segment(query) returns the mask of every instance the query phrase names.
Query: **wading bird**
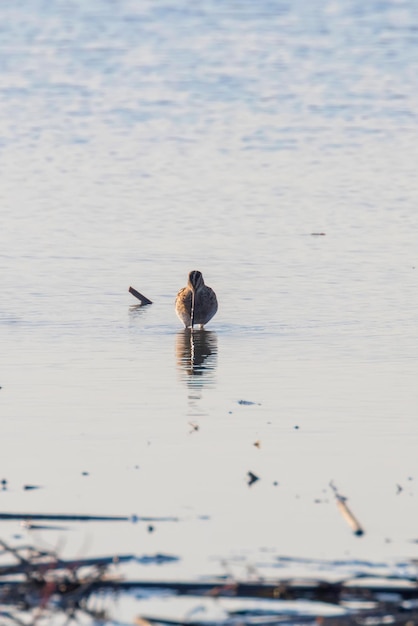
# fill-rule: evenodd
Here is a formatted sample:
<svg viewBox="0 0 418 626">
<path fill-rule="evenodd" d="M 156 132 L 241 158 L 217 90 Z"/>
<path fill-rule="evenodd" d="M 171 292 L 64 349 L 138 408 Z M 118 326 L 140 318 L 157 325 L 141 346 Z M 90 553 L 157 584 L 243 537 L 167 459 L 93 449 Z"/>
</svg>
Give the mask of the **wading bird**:
<svg viewBox="0 0 418 626">
<path fill-rule="evenodd" d="M 202 329 L 205 324 L 210 321 L 217 311 L 218 305 L 215 292 L 205 284 L 201 271 L 194 270 L 189 273 L 187 286 L 183 288 L 178 292 L 175 303 L 175 309 L 178 316 L 186 328 L 193 327 L 196 323 Z"/>
</svg>

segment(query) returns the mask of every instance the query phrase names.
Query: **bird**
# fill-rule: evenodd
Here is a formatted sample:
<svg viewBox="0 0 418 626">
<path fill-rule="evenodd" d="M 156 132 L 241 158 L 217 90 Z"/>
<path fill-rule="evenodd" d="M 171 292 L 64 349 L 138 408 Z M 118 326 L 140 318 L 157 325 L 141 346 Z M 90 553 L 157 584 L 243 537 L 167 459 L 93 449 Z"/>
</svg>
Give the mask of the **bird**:
<svg viewBox="0 0 418 626">
<path fill-rule="evenodd" d="M 201 272 L 197 270 L 193 270 L 189 272 L 187 285 L 178 292 L 175 302 L 175 308 L 177 315 L 186 328 L 193 328 L 195 324 L 200 326 L 200 330 L 211 320 L 216 313 L 218 308 L 217 298 L 215 292 L 208 286 L 205 283 Z"/>
</svg>

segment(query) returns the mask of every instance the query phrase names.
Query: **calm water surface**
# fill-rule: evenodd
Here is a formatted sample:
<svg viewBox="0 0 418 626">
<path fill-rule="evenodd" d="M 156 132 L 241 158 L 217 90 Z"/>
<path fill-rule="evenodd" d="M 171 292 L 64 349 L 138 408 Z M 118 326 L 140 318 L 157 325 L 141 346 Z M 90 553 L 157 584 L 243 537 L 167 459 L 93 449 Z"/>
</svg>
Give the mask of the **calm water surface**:
<svg viewBox="0 0 418 626">
<path fill-rule="evenodd" d="M 181 522 L 156 524 L 153 534 L 142 524 L 77 527 L 57 537 L 45 531 L 32 534 L 32 541 L 57 547 L 63 555 L 132 552 L 139 555 L 165 551 L 183 557 L 179 564 L 134 575 L 180 576 L 224 570 L 219 560 L 271 565 L 278 554 L 309 558 L 393 560 L 416 557 L 418 466 L 417 213 L 418 10 L 414 0 L 218 2 L 95 0 L 89 3 L 34 0 L 1 4 L 0 57 L 0 254 L 1 264 L 0 349 L 1 475 L 9 487 L 0 493 L 1 511 L 64 512 L 179 516 Z M 173 311 L 173 298 L 191 269 L 199 269 L 218 295 L 219 311 L 204 333 L 185 334 Z M 354 536 L 337 511 L 329 483 L 333 480 L 367 531 L 361 539 Z M 155 302 L 141 309 L 127 291 L 131 284 Z M 2 539 L 17 542 L 18 524 L 2 524 Z M 261 478 L 249 489 L 248 470 Z M 30 492 L 21 489 L 27 483 L 44 487 Z"/>
</svg>

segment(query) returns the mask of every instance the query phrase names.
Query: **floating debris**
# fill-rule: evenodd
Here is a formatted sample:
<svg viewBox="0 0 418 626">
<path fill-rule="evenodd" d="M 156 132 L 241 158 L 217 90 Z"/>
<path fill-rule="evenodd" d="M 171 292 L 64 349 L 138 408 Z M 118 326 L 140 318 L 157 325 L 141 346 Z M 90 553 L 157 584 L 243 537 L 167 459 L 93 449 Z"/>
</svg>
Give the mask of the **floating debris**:
<svg viewBox="0 0 418 626">
<path fill-rule="evenodd" d="M 107 516 L 93 515 L 71 514 L 45 514 L 23 513 L 8 513 L 0 512 L 0 520 L 49 521 L 78 521 L 82 522 L 93 521 L 108 521 L 113 522 L 118 521 L 128 521 L 134 523 L 141 521 L 146 522 L 178 522 L 180 518 L 167 516 L 168 517 L 139 516 L 135 515 L 127 516 Z"/>
<path fill-rule="evenodd" d="M 5 575 L 16 574 L 20 574 L 33 575 L 34 573 L 41 574 L 46 574 L 47 570 L 70 569 L 75 571 L 83 566 L 99 566 L 101 567 L 121 562 L 132 561 L 136 558 L 134 555 L 115 555 L 103 557 L 91 558 L 79 558 L 76 560 L 68 560 L 60 559 L 54 551 L 44 550 L 40 550 L 32 546 L 25 545 L 15 548 L 10 546 L 4 541 L 0 539 L 1 554 L 10 554 L 19 562 L 14 565 L 0 565 L 0 577 Z"/>
<path fill-rule="evenodd" d="M 3 491 L 7 490 L 7 481 L 6 479 L 2 479 L 1 482 L 1 487 Z"/>
<path fill-rule="evenodd" d="M 36 485 L 25 484 L 24 486 L 23 484 L 23 489 L 26 490 L 35 490 L 40 489 L 43 487 Z"/>
<path fill-rule="evenodd" d="M 311 235 L 314 236 L 324 236 L 327 234 L 324 232 L 312 232 Z"/>
<path fill-rule="evenodd" d="M 152 301 L 147 298 L 142 294 L 132 287 L 130 286 L 129 288 L 129 292 L 140 301 L 142 306 L 148 305 L 152 304 Z"/>
<path fill-rule="evenodd" d="M 41 617 L 51 623 L 48 619 L 60 612 L 67 616 L 66 624 L 73 620 L 78 623 L 77 616 L 82 613 L 103 623 L 104 617 L 103 612 L 92 609 L 87 602 L 90 596 L 103 589 L 118 590 L 119 584 L 123 582 L 113 569 L 115 566 L 134 561 L 142 565 L 155 564 L 160 565 L 179 560 L 176 556 L 158 553 L 154 555 L 135 556 L 130 554 L 116 554 L 111 556 L 70 559 L 61 559 L 55 551 L 41 550 L 31 545 L 24 545 L 13 547 L 0 540 L 0 556 L 11 556 L 14 561 L 0 566 L 1 609 L 0 613 L 2 626 L 6 624 L 25 625 L 39 623 Z M 22 620 L 22 610 L 28 619 Z"/>
<path fill-rule="evenodd" d="M 191 427 L 192 428 L 189 432 L 189 434 L 199 431 L 199 425 L 193 422 L 188 422 L 188 423 Z"/>
<path fill-rule="evenodd" d="M 260 440 L 256 440 L 253 444 L 253 446 L 259 449 L 261 448 L 261 442 Z"/>
<path fill-rule="evenodd" d="M 135 561 L 141 564 L 141 565 L 156 564 L 158 565 L 168 563 L 176 562 L 180 560 L 178 556 L 163 554 L 158 553 L 154 555 L 144 555 L 140 557 L 136 557 Z"/>
<path fill-rule="evenodd" d="M 64 531 L 68 531 L 70 527 L 54 525 L 46 524 L 35 524 L 29 521 L 23 521 L 22 520 L 21 525 L 25 530 L 43 530 Z"/>
<path fill-rule="evenodd" d="M 1 610 L 1 624 L 25 625 L 48 622 L 59 614 L 67 617 L 66 622 L 85 623 L 79 619 L 83 615 L 96 620 L 90 623 L 120 623 L 88 602 L 106 594 L 137 592 L 138 598 L 156 596 L 164 598 L 182 596 L 193 597 L 200 604 L 189 611 L 187 619 L 168 615 L 167 619 L 145 616 L 149 622 L 159 624 L 209 626 L 281 626 L 295 624 L 334 626 L 357 626 L 361 624 L 392 624 L 398 626 L 416 625 L 418 618 L 418 591 L 414 560 L 408 562 L 408 570 L 403 569 L 403 575 L 382 574 L 382 564 L 370 564 L 370 568 L 378 566 L 378 571 L 365 576 L 357 573 L 359 561 L 348 562 L 348 568 L 335 580 L 335 568 L 347 565 L 338 561 L 333 563 L 334 576 L 330 581 L 323 572 L 324 561 L 319 561 L 321 574 L 307 578 L 263 578 L 253 565 L 247 567 L 247 580 L 237 581 L 230 575 L 183 580 L 127 579 L 115 574 L 114 566 L 135 563 L 142 565 L 171 563 L 179 560 L 177 556 L 162 554 L 136 556 L 129 554 L 119 554 L 90 558 L 62 559 L 54 551 L 38 549 L 31 545 L 11 546 L 0 540 L 0 555 L 10 557 L 10 562 L 0 566 Z M 205 601 L 214 602 L 224 610 L 211 621 L 200 611 Z M 279 566 L 284 562 L 308 562 L 304 559 L 292 559 L 278 556 Z M 347 610 L 347 604 L 355 601 L 355 608 Z M 144 624 L 139 617 L 134 623 Z"/>
<path fill-rule="evenodd" d="M 170 591 L 173 595 L 179 595 L 215 597 L 226 597 L 298 600 L 302 599 L 328 602 L 336 604 L 341 601 L 345 601 L 347 596 L 357 599 L 361 597 L 368 599 L 373 597 L 377 599 L 382 593 L 394 593 L 404 600 L 418 597 L 418 587 L 413 584 L 413 580 L 401 577 L 396 584 L 391 577 L 384 577 L 374 576 L 371 584 L 359 580 L 355 582 L 350 576 L 347 580 L 331 581 L 316 578 L 308 579 L 278 579 L 267 581 L 232 581 L 223 577 L 199 581 L 121 581 L 121 585 L 127 589 L 136 587 L 146 590 L 159 590 L 165 594 Z M 371 602 L 366 602 L 369 607 Z"/>
<path fill-rule="evenodd" d="M 248 486 L 250 486 L 254 483 L 259 480 L 259 477 L 252 472 L 250 470 L 247 474 L 248 478 L 248 483 L 247 481 Z"/>
<path fill-rule="evenodd" d="M 365 532 L 358 521 L 350 510 L 346 503 L 347 499 L 346 497 L 339 494 L 337 489 L 331 480 L 330 486 L 334 494 L 337 501 L 337 506 L 342 516 L 346 521 L 356 536 L 363 536 Z"/>
<path fill-rule="evenodd" d="M 241 399 L 242 400 L 238 400 L 238 404 L 241 405 L 247 406 L 256 405 L 260 406 L 260 403 L 255 402 L 253 401 L 249 401 Z"/>
<path fill-rule="evenodd" d="M 15 565 L 0 565 L 0 580 L 3 575 L 18 574 L 46 573 L 49 570 L 63 569 L 76 571 L 80 568 L 94 566 L 102 568 L 108 566 L 122 563 L 135 561 L 142 564 L 159 564 L 172 562 L 181 560 L 177 556 L 158 553 L 154 555 L 147 555 L 137 556 L 130 554 L 106 556 L 102 557 L 79 558 L 75 560 L 60 559 L 54 551 L 44 550 L 40 550 L 32 546 L 25 545 L 15 548 L 10 546 L 2 540 L 0 540 L 0 554 L 10 554 L 19 562 Z"/>
<path fill-rule="evenodd" d="M 255 582 L 227 582 L 217 579 L 203 583 L 175 583 L 170 586 L 170 582 L 154 583 L 154 588 L 147 585 L 144 589 L 159 591 L 164 594 L 195 596 L 199 599 L 199 605 L 188 613 L 187 619 L 175 617 L 159 617 L 141 614 L 134 622 L 140 626 L 151 624 L 178 626 L 257 626 L 321 625 L 326 626 L 357 626 L 361 624 L 411 626 L 416 623 L 418 614 L 413 597 L 417 598 L 417 587 L 404 579 L 394 585 L 390 579 L 380 579 L 376 577 L 371 584 L 354 583 L 350 580 L 334 582 L 322 579 L 261 581 Z M 223 613 L 209 620 L 203 602 L 203 598 L 217 599 L 217 607 L 223 609 Z M 393 598 L 399 594 L 399 600 L 393 600 L 390 607 L 379 597 L 388 594 Z M 347 611 L 346 605 L 351 599 L 358 607 Z M 259 603 L 247 604 L 246 599 L 263 600 Z M 277 603 L 263 602 L 265 599 L 281 601 Z M 297 608 L 293 602 L 301 602 Z M 302 601 L 308 601 L 308 606 Z"/>
</svg>

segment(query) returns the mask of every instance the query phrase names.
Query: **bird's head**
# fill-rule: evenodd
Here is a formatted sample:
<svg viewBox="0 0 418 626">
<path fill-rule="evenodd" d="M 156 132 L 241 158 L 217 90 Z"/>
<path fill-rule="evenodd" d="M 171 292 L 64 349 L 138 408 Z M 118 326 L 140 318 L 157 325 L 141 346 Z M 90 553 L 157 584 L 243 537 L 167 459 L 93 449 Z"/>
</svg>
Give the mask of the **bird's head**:
<svg viewBox="0 0 418 626">
<path fill-rule="evenodd" d="M 194 270 L 189 273 L 188 279 L 188 283 L 194 292 L 198 291 L 204 284 L 204 280 L 201 272 L 197 270 Z"/>
</svg>

